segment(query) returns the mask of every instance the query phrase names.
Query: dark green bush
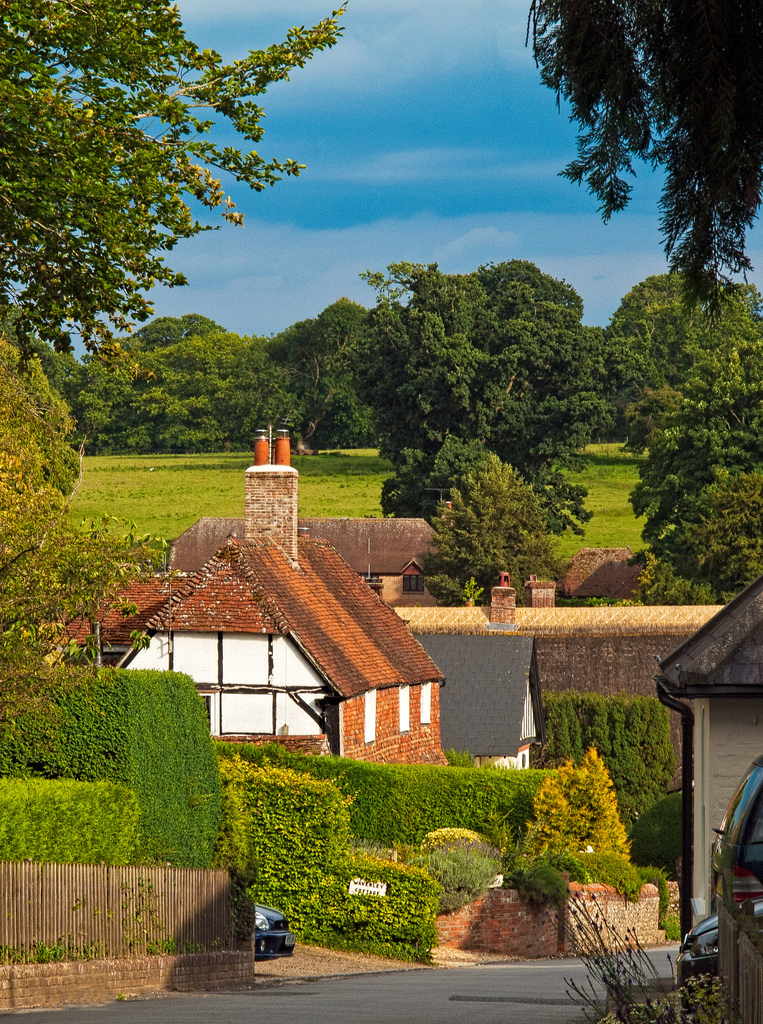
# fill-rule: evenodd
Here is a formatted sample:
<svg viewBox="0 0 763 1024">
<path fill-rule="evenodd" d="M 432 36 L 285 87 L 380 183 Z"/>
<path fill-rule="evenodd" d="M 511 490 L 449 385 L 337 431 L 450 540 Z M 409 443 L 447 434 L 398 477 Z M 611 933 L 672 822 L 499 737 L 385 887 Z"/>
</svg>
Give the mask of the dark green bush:
<svg viewBox="0 0 763 1024">
<path fill-rule="evenodd" d="M 619 893 L 632 902 L 636 902 L 643 885 L 643 881 L 637 868 L 630 864 L 625 858 L 615 854 L 605 853 L 581 853 L 580 858 L 586 869 L 592 882 L 596 882 L 612 886 Z"/>
<path fill-rule="evenodd" d="M 67 780 L 21 779 L 0 779 L 0 860 L 26 860 L 97 864 L 134 864 L 139 855 L 138 832 L 139 809 L 135 795 L 125 786 L 107 782 L 86 783 Z"/>
<path fill-rule="evenodd" d="M 292 754 L 279 745 L 261 746 L 219 743 L 220 754 L 237 754 L 254 765 L 278 765 L 335 782 L 342 792 L 352 797 L 350 824 L 354 836 L 389 847 L 401 844 L 419 844 L 427 833 L 438 828 L 455 826 L 467 828 L 485 834 L 491 834 L 491 823 L 500 818 L 514 835 L 521 835 L 533 813 L 534 798 L 548 772 L 407 765 L 378 764 L 338 758 Z"/>
<path fill-rule="evenodd" d="M 631 856 L 634 863 L 641 865 L 656 865 L 665 871 L 669 879 L 676 880 L 676 863 L 682 852 L 682 794 L 679 792 L 668 795 L 652 804 L 633 825 L 630 832 L 631 845 Z"/>
<path fill-rule="evenodd" d="M 436 916 L 440 886 L 420 868 L 386 862 L 353 853 L 349 848 L 349 817 L 346 799 L 329 780 L 319 780 L 282 768 L 257 768 L 235 757 L 221 760 L 223 787 L 223 823 L 215 863 L 228 868 L 245 859 L 254 867 L 255 881 L 248 892 L 257 902 L 274 905 L 284 912 L 299 939 L 336 948 L 354 949 L 404 959 L 427 960 L 436 941 Z M 349 893 L 350 882 L 357 878 L 388 884 L 384 897 Z"/>
<path fill-rule="evenodd" d="M 557 767 L 569 760 L 578 765 L 589 746 L 595 747 L 609 771 L 617 794 L 620 815 L 626 827 L 642 815 L 651 804 L 665 794 L 675 771 L 676 761 L 670 738 L 669 712 L 655 697 L 618 695 L 606 697 L 595 693 L 564 692 L 542 694 L 548 742 L 541 752 L 533 755 L 533 764 L 543 768 Z"/>
<path fill-rule="evenodd" d="M 68 778 L 83 781 L 105 780 L 125 784 L 136 793 L 140 810 L 140 843 L 144 858 L 189 867 L 209 867 L 220 822 L 220 787 L 217 763 L 205 708 L 190 677 L 175 672 L 103 670 L 93 675 L 83 674 L 81 684 L 73 688 L 64 680 L 52 687 L 48 706 L 20 716 L 0 734 L 0 775 L 10 777 Z"/>
</svg>

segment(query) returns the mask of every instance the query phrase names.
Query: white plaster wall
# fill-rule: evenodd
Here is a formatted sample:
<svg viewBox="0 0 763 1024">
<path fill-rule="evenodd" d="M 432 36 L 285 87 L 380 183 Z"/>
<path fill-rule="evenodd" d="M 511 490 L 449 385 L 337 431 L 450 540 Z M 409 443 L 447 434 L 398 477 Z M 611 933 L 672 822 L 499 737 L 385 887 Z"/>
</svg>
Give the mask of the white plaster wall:
<svg viewBox="0 0 763 1024">
<path fill-rule="evenodd" d="M 705 897 L 708 914 L 711 882 L 711 850 L 715 837 L 711 829 L 719 827 L 729 803 L 753 760 L 763 753 L 763 698 L 714 698 L 692 702 L 695 715 L 694 736 L 695 740 L 694 761 L 694 896 Z"/>
<path fill-rule="evenodd" d="M 174 645 L 173 664 L 173 670 L 186 673 L 199 683 L 216 684 L 218 680 L 218 660 L 217 633 L 173 632 Z"/>
<path fill-rule="evenodd" d="M 287 637 L 273 636 L 273 685 L 277 687 L 289 687 L 295 689 L 311 689 L 316 687 L 325 688 L 325 682 L 306 659 L 294 642 Z"/>
<path fill-rule="evenodd" d="M 315 721 L 285 693 L 281 692 L 276 694 L 276 732 L 280 731 L 284 725 L 288 727 L 289 735 L 319 735 L 322 731 Z M 317 711 L 314 694 L 304 693 L 301 698 Z"/>
<path fill-rule="evenodd" d="M 168 638 L 166 633 L 156 633 L 151 639 L 148 647 L 137 652 L 128 667 L 132 669 L 144 669 L 165 670 L 169 669 L 169 655 Z"/>
<path fill-rule="evenodd" d="M 262 686 L 268 685 L 268 635 L 262 634 L 223 633 L 223 685 L 242 685 L 246 684 Z"/>
<path fill-rule="evenodd" d="M 272 734 L 273 724 L 273 700 L 271 694 L 234 694 L 222 692 L 222 727 L 223 733 L 233 734 L 246 733 L 257 733 Z"/>
</svg>

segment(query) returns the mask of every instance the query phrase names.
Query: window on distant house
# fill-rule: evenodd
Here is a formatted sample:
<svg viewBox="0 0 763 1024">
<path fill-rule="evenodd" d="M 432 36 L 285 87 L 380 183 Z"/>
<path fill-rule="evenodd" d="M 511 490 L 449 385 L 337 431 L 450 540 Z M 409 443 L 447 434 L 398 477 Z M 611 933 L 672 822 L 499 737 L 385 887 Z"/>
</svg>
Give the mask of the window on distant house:
<svg viewBox="0 0 763 1024">
<path fill-rule="evenodd" d="M 364 722 L 364 737 L 366 743 L 374 742 L 375 738 L 377 690 L 370 690 L 365 693 Z"/>
<path fill-rule="evenodd" d="M 415 574 L 407 574 L 403 576 L 403 592 L 423 592 L 424 588 L 424 579 L 423 575 Z"/>
<path fill-rule="evenodd" d="M 410 728 L 410 695 L 409 686 L 402 684 L 399 688 L 399 730 L 401 733 L 408 732 Z"/>
<path fill-rule="evenodd" d="M 426 682 L 421 687 L 421 694 L 420 717 L 421 724 L 431 724 L 431 683 Z"/>
</svg>

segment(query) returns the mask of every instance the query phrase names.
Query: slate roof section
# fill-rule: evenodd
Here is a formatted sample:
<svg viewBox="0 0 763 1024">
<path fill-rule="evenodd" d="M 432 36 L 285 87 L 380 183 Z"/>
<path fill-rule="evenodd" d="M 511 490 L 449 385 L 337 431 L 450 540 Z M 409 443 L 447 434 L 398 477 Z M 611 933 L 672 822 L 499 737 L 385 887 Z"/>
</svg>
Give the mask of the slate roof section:
<svg viewBox="0 0 763 1024">
<path fill-rule="evenodd" d="M 398 575 L 414 560 L 423 570 L 424 560 L 429 550 L 433 546 L 434 530 L 423 518 L 300 518 L 299 526 L 309 527 L 311 537 L 328 541 L 357 573 L 365 576 L 369 571 L 376 575 Z"/>
<path fill-rule="evenodd" d="M 343 518 L 300 518 L 297 525 L 309 528 L 311 538 L 328 541 L 358 574 L 366 575 L 370 564 L 371 573 L 378 575 L 399 575 L 410 562 L 414 561 L 423 568 L 424 559 L 433 542 L 434 530 L 424 519 Z M 211 559 L 231 535 L 241 543 L 245 538 L 243 517 L 202 517 L 173 542 L 170 555 L 170 568 L 187 573 L 196 572 Z"/>
<path fill-rule="evenodd" d="M 444 749 L 466 750 L 477 756 L 496 756 L 515 755 L 521 744 L 536 739 L 521 737 L 526 691 L 530 681 L 538 741 L 543 738 L 539 684 L 534 657 L 533 637 L 489 633 L 484 635 L 420 634 L 417 638 L 429 655 L 444 672 L 446 683 L 440 694 L 440 716 L 441 744 Z"/>
<path fill-rule="evenodd" d="M 594 570 L 579 586 L 574 589 L 571 596 L 578 598 L 609 598 L 615 600 L 631 600 L 636 592 L 639 578 L 643 570 L 643 566 L 635 565 L 629 565 L 622 561 L 607 561 Z"/>
<path fill-rule="evenodd" d="M 172 596 L 172 630 L 288 633 L 338 694 L 350 698 L 373 688 L 441 681 L 443 675 L 398 617 L 325 541 L 299 538 L 299 566 L 292 565 L 279 546 L 262 540 L 239 544 L 231 540 L 192 578 L 180 581 Z M 167 604 L 146 625 L 152 630 L 169 628 Z"/>
<path fill-rule="evenodd" d="M 665 683 L 671 692 L 682 697 L 763 696 L 763 682 L 760 652 L 753 653 L 752 647 L 763 647 L 763 576 L 760 576 L 725 606 L 717 610 L 715 615 L 662 661 L 657 679 Z"/>
</svg>

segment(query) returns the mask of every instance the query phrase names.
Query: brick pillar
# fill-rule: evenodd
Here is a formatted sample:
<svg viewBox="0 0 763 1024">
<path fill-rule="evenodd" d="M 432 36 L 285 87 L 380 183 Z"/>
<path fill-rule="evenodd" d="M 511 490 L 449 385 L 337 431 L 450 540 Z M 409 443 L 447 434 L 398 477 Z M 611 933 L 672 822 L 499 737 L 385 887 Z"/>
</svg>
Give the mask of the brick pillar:
<svg viewBox="0 0 763 1024">
<path fill-rule="evenodd" d="M 298 520 L 298 472 L 288 465 L 257 465 L 249 468 L 245 474 L 245 540 L 269 539 L 279 545 L 292 562 L 298 562 L 297 540 Z"/>
<path fill-rule="evenodd" d="M 524 585 L 525 595 L 525 606 L 531 608 L 551 608 L 555 607 L 555 590 L 556 584 L 552 581 L 539 581 L 535 575 L 531 575 L 529 579 Z"/>
</svg>

